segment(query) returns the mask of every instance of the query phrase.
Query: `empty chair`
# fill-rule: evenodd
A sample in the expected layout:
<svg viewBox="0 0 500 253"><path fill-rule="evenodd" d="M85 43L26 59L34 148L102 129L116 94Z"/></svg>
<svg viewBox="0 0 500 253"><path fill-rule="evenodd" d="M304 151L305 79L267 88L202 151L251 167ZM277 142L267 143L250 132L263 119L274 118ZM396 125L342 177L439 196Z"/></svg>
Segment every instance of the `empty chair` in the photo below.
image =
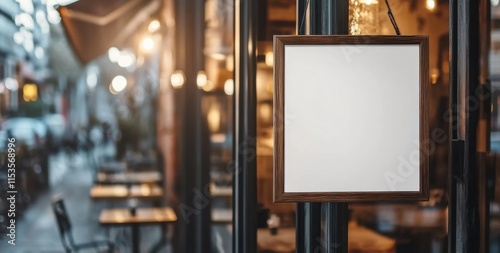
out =
<svg viewBox="0 0 500 253"><path fill-rule="evenodd" d="M74 252L78 252L84 249L94 248L98 253L100 249L106 250L106 252L113 252L113 243L107 240L101 240L83 243L76 244L73 238L71 231L71 224L64 205L63 199L57 198L52 202L52 206L57 222L58 226L63 247L67 253Z"/></svg>

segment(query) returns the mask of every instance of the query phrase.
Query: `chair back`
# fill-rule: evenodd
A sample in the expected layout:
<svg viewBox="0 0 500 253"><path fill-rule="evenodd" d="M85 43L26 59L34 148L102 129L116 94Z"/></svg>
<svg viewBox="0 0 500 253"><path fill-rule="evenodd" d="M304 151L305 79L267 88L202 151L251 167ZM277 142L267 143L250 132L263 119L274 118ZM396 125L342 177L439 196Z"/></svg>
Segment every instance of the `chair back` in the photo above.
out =
<svg viewBox="0 0 500 253"><path fill-rule="evenodd" d="M52 208L57 222L60 235L63 246L67 252L71 252L71 248L75 245L71 233L71 224L62 198L56 198L52 203Z"/></svg>

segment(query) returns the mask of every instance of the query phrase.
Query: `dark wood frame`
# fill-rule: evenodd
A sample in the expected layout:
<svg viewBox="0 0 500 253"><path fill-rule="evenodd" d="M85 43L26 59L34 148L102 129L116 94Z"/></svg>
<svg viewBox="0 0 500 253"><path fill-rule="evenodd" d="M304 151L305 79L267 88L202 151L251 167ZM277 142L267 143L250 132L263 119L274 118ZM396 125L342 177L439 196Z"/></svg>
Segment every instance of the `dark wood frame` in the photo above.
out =
<svg viewBox="0 0 500 253"><path fill-rule="evenodd" d="M373 201L421 201L428 200L429 196L429 149L428 110L429 88L430 84L429 71L429 47L428 36L350 36L321 35L317 36L274 36L274 43L274 103L273 107L274 135L274 202L350 202ZM285 173L284 162L284 133L285 129L284 110L284 91L285 87L284 78L284 55L285 45L343 45L367 44L373 45L419 44L420 56L420 108L419 112L420 124L419 132L420 140L420 166L419 170L420 180L420 190L404 192L397 191L357 192L326 192L288 193L284 191L284 177Z"/></svg>

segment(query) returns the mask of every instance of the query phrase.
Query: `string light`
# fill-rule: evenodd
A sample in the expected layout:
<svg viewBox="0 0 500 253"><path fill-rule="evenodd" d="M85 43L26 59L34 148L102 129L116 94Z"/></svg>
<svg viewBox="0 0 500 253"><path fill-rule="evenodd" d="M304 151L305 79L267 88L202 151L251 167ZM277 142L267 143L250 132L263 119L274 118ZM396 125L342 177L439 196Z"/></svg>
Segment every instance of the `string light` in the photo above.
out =
<svg viewBox="0 0 500 253"><path fill-rule="evenodd" d="M181 88L184 84L185 80L185 76L183 71L181 70L177 70L176 72L175 70L171 76L171 84L173 87L174 88Z"/></svg>
<svg viewBox="0 0 500 253"><path fill-rule="evenodd" d="M157 20L152 20L148 26L148 31L151 33L153 33L159 30L160 28L160 22Z"/></svg>
<svg viewBox="0 0 500 253"><path fill-rule="evenodd" d="M114 91L119 92L123 91L126 88L127 84L127 79L124 77L120 75L113 77L113 79L111 85L114 90Z"/></svg>
<svg viewBox="0 0 500 253"><path fill-rule="evenodd" d="M234 93L234 80L232 79L228 79L227 81L226 79L224 86L224 90L227 95L233 95Z"/></svg>
<svg viewBox="0 0 500 253"><path fill-rule="evenodd" d="M206 86L207 82L207 76L205 72L203 71L199 71L197 75L197 86L200 88L204 88L202 87Z"/></svg>
<svg viewBox="0 0 500 253"><path fill-rule="evenodd" d="M146 37L141 41L140 46L141 51L145 53L151 53L153 50L155 45L154 41L150 36Z"/></svg>

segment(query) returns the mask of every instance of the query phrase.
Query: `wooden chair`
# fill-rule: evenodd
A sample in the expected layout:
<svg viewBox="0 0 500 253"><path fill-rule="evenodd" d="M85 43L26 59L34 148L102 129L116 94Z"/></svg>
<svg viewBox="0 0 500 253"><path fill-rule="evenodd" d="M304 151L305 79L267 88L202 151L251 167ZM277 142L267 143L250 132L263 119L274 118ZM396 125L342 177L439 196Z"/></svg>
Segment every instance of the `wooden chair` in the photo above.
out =
<svg viewBox="0 0 500 253"><path fill-rule="evenodd" d="M113 252L114 245L111 241L103 240L95 241L84 243L76 244L73 238L71 231L71 224L68 216L66 210L63 199L57 197L52 203L53 212L54 212L58 226L63 247L67 253L78 252L84 249L94 248L98 253L100 248L106 248L109 253Z"/></svg>

